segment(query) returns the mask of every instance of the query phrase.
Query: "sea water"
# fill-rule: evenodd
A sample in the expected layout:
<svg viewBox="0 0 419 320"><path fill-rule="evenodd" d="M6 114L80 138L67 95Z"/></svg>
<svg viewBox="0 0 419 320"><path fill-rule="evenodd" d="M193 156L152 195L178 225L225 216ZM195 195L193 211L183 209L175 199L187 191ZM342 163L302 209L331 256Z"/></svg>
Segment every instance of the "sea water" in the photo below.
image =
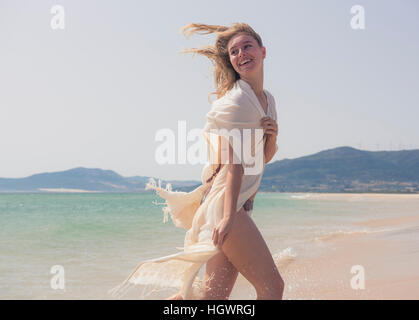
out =
<svg viewBox="0 0 419 320"><path fill-rule="evenodd" d="M139 262L179 252L177 248L183 246L185 230L175 227L171 221L163 223L162 205L152 203L162 201L156 194L56 194L0 194L0 299L109 299L108 290L121 283ZM265 239L277 265L281 268L286 265L292 267L293 261L314 256L327 248L328 240L349 234L376 232L395 232L384 228L371 228L354 224L358 221L395 216L402 213L408 215L417 211L417 202L361 200L357 201L313 199L312 194L284 193L257 193L252 217ZM57 275L54 266L61 267L64 287L58 288L53 285ZM163 291L150 294L146 299L161 299L169 294ZM141 287L130 292L125 298L138 299L141 295ZM254 298L254 292L250 289L243 297Z"/></svg>

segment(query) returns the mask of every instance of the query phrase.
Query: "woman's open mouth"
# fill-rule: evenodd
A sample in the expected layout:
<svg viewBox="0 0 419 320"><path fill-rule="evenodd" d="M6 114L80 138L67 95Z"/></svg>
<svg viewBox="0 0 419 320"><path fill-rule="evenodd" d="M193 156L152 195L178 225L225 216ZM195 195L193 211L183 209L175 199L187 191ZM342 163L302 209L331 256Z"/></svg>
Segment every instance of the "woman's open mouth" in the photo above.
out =
<svg viewBox="0 0 419 320"><path fill-rule="evenodd" d="M252 61L251 59L247 59L243 61L239 64L240 67L248 64Z"/></svg>

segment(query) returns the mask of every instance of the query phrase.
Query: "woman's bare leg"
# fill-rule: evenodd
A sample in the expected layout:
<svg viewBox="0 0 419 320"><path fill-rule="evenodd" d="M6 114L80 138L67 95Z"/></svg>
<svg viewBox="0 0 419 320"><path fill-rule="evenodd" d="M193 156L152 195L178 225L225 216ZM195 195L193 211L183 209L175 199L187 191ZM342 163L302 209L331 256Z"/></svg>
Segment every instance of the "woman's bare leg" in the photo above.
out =
<svg viewBox="0 0 419 320"><path fill-rule="evenodd" d="M208 261L206 264L206 271L204 283L205 286L203 300L228 300L238 275L237 269L229 262L227 258L221 250L220 252L210 259ZM176 293L165 300L183 300L183 299L180 293Z"/></svg>
<svg viewBox="0 0 419 320"><path fill-rule="evenodd" d="M237 270L227 258L223 252L221 251L209 260L206 265L205 286L205 291L204 300L228 300L237 278L238 274Z"/></svg>
<svg viewBox="0 0 419 320"><path fill-rule="evenodd" d="M284 282L278 271L271 254L262 236L250 216L242 209L235 215L233 226L224 241L221 252L216 255L207 262L206 276L205 283L207 287L205 294L204 299L208 300L219 299L228 299L238 275L238 271L255 287L258 300L271 300L282 299L284 287ZM181 294L176 294L167 299L173 300L182 299Z"/></svg>
<svg viewBox="0 0 419 320"><path fill-rule="evenodd" d="M242 209L235 215L233 225L226 237L221 248L227 258L240 273L255 287L257 294L257 299L262 300L278 300L282 299L284 287L284 282L274 262L271 254L259 230L249 215Z"/></svg>

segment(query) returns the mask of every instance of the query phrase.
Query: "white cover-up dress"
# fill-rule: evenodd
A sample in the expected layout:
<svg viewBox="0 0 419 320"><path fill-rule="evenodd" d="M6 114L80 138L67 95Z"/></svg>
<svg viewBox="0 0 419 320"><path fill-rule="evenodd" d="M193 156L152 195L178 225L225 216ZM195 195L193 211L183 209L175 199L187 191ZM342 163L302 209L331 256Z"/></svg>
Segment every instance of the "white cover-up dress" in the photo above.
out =
<svg viewBox="0 0 419 320"><path fill-rule="evenodd" d="M230 139L234 152L234 163L241 163L245 169L237 204L237 211L257 192L262 178L264 166L263 155L264 141L262 127L260 121L262 117L268 116L277 121L277 115L274 97L264 89L268 102L267 114L263 109L252 88L246 81L240 79L235 82L234 87L223 96L212 103L212 107L206 116L206 122L203 132L208 148L208 162L202 170L202 184L190 193L172 191L169 183L163 188L152 179L146 186L147 189L155 189L158 195L166 200L167 207L163 208L166 223L169 213L174 224L187 230L183 247L180 252L168 256L144 261L138 265L123 283L110 291L113 296L122 296L131 285L149 285L162 288L174 287L179 288L183 299L199 299L203 293L203 281L197 275L201 267L211 258L221 250L214 246L212 240L213 229L217 226L223 215L224 199L226 183L227 166L223 165L211 182L207 182L214 172L218 157L218 136L230 137L233 129L238 130L243 137L241 150L236 148ZM252 145L252 155L262 155L262 164L260 169L255 169L257 160L255 156L252 163L244 154L245 145L254 139ZM249 135L245 133L246 129L253 132ZM254 132L259 128L259 135ZM252 211L246 211L249 215Z"/></svg>

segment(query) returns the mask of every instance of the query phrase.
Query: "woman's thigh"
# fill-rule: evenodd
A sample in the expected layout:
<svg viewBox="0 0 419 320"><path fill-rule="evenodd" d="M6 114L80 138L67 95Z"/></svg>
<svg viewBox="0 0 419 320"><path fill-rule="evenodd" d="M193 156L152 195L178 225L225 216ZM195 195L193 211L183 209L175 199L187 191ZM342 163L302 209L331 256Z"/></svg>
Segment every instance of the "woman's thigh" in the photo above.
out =
<svg viewBox="0 0 419 320"><path fill-rule="evenodd" d="M226 237L222 246L222 250L227 258L234 266L255 288L259 298L263 297L268 299L282 297L282 293L284 285L283 281L275 264L271 254L259 230L249 215L242 209L236 215L234 219L233 225Z"/></svg>
<svg viewBox="0 0 419 320"><path fill-rule="evenodd" d="M209 300L215 300L228 299L234 286L236 280L238 275L238 271L227 258L224 253L221 251L213 257L208 261L206 265L205 286L206 287L204 299Z"/></svg>

